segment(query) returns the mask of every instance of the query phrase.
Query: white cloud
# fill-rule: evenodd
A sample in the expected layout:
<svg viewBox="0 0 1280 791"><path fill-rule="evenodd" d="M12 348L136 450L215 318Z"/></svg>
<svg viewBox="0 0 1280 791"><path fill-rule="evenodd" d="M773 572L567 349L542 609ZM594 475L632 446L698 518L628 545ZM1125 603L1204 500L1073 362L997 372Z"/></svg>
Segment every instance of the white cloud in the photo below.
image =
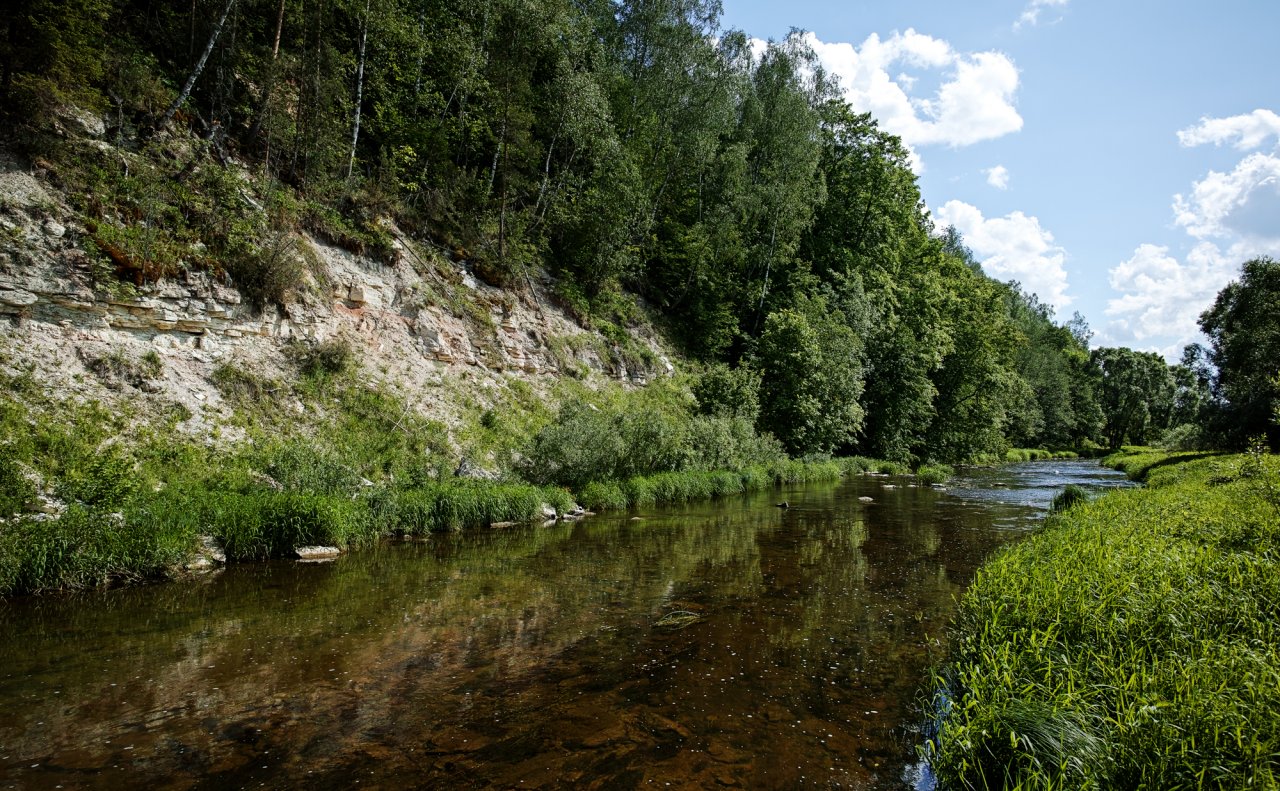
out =
<svg viewBox="0 0 1280 791"><path fill-rule="evenodd" d="M1066 6L1070 0L1032 0L1014 23L1013 29L1017 30L1026 25L1035 26L1039 24L1042 12L1049 8L1061 8Z"/></svg>
<svg viewBox="0 0 1280 791"><path fill-rule="evenodd" d="M1009 185L1009 171L1004 165L997 165L993 167L982 171L986 176L986 180L989 185L1000 190L1007 190Z"/></svg>
<svg viewBox="0 0 1280 791"><path fill-rule="evenodd" d="M1180 144L1185 147L1192 147L1211 143L1218 146L1234 141L1234 147L1240 150L1251 150L1263 146L1271 136L1280 137L1280 115L1266 109L1257 109L1251 113L1224 118L1214 118L1202 117L1199 124L1177 132Z"/></svg>
<svg viewBox="0 0 1280 791"><path fill-rule="evenodd" d="M885 130L901 137L908 147L943 145L958 147L993 139L1021 130L1023 121L1013 103L1019 83L1018 71L1009 56L998 52L960 53L945 41L909 29L882 39L874 33L859 45L824 42L811 33L806 38L826 70L838 80L847 101L857 111L870 112ZM904 69L941 72L943 82L933 96L912 95L919 76L903 73Z"/></svg>
<svg viewBox="0 0 1280 791"><path fill-rule="evenodd" d="M935 211L934 215L941 226L952 225L962 234L966 243L981 261L984 270L988 275L1001 280L1019 280L1024 291L1038 295L1042 302L1052 305L1059 313L1073 301L1066 293L1068 286L1065 265L1066 251L1054 244L1053 235L1041 226L1038 219L1017 211L1002 217L985 218L979 208L953 199Z"/></svg>
<svg viewBox="0 0 1280 791"><path fill-rule="evenodd" d="M1194 183L1190 196L1175 195L1173 205L1176 224L1183 227L1193 236L1201 239L1213 237L1252 241L1252 246L1264 250L1280 245L1280 224L1275 221L1280 215L1280 155L1255 153L1243 158L1229 174L1211 171L1201 180Z"/></svg>
<svg viewBox="0 0 1280 791"><path fill-rule="evenodd" d="M1263 255L1280 255L1280 152L1245 155L1229 172L1211 171L1192 185L1189 195L1174 195L1173 208L1175 222L1197 242L1181 261L1165 247L1143 243L1130 258L1110 270L1110 284L1120 295L1108 302L1106 313L1111 320L1103 334L1109 344L1155 347L1170 359L1176 359L1182 346L1202 339L1198 329L1198 315L1211 306L1218 292L1237 275L1241 262ZM1250 114L1218 119L1205 118L1196 126L1177 132L1182 146L1232 143L1239 150L1256 149L1280 132L1280 117L1264 109Z"/></svg>
<svg viewBox="0 0 1280 791"><path fill-rule="evenodd" d="M1158 350L1169 359L1177 359L1182 347L1199 339L1198 318L1201 312L1210 307L1218 292L1237 275L1242 251L1238 247L1224 252L1214 243L1201 242L1187 256L1185 262L1177 260L1166 247L1149 244L1141 244L1129 259L1109 271L1110 286L1122 295L1109 301L1105 313L1111 319L1105 332L1107 343Z"/></svg>

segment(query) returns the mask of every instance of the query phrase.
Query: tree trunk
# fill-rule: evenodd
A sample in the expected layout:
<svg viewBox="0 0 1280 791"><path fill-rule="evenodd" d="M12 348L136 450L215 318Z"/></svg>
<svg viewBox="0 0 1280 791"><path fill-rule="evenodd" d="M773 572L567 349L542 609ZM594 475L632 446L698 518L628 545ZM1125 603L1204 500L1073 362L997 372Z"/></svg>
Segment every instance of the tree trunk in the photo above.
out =
<svg viewBox="0 0 1280 791"><path fill-rule="evenodd" d="M169 124L179 108L185 103L204 68L209 57L237 0L228 0L226 5L217 23L214 28L203 52L176 100L166 111L157 127L157 131L163 131Z"/></svg>
<svg viewBox="0 0 1280 791"><path fill-rule="evenodd" d="M255 140L260 133L270 111L271 99L276 77L276 66L281 39L285 12L285 0L280 0L273 46L271 63L264 91L262 106L249 134L249 140ZM268 130L263 166L264 172L269 168L270 148L270 131Z"/></svg>
<svg viewBox="0 0 1280 791"><path fill-rule="evenodd" d="M362 26L357 74L353 126L346 176L349 180L352 175L360 128L363 80L370 9L370 0L366 0L366 7L365 16Z"/></svg>

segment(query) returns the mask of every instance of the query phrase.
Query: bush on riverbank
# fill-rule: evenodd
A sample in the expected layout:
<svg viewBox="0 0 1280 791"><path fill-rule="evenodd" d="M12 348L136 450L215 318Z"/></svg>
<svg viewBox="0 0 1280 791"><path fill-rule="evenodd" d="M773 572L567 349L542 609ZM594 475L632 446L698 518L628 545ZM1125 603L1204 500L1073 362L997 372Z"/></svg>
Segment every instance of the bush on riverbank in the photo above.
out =
<svg viewBox="0 0 1280 791"><path fill-rule="evenodd" d="M1112 456L1109 461L1137 478L1146 477L1150 488L1115 492L1052 517L1043 531L999 555L982 568L958 609L952 658L944 675L951 699L929 758L945 788L1276 788L1280 778L1280 508L1268 498L1266 481L1280 473L1275 457L1173 455L1142 451Z"/></svg>
<svg viewBox="0 0 1280 791"><path fill-rule="evenodd" d="M923 465L918 468L915 473L920 483L928 485L943 484L955 474L955 469L947 465L937 465Z"/></svg>

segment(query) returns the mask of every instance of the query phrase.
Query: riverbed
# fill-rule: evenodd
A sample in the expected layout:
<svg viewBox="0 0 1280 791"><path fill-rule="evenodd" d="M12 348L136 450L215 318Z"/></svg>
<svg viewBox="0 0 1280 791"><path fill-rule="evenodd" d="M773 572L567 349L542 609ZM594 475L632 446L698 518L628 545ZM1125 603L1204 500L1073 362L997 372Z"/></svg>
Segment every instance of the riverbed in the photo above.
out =
<svg viewBox="0 0 1280 791"><path fill-rule="evenodd" d="M943 658L953 606L986 556L1037 528L1052 495L1069 483L1095 488L1125 485L1124 477L1086 461L1050 461L964 471L944 489L916 485L913 478L866 476L691 505L595 516L576 523L439 535L420 543L387 544L326 563L277 562L240 565L189 581L0 603L0 788L698 788L912 788L930 667Z"/></svg>

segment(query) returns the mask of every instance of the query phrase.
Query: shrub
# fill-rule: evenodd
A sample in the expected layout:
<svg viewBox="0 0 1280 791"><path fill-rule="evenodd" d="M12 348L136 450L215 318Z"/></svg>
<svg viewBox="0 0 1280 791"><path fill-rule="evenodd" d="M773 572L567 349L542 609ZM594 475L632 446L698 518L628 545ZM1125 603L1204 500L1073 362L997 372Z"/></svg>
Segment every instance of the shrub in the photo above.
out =
<svg viewBox="0 0 1280 791"><path fill-rule="evenodd" d="M1085 502L1089 499L1087 490L1077 485L1067 485L1064 489L1053 497L1049 509L1050 513L1058 513L1066 510L1081 502Z"/></svg>
<svg viewBox="0 0 1280 791"><path fill-rule="evenodd" d="M1201 450L1205 448L1207 444L1203 429L1198 426L1190 424L1184 424L1172 427L1165 431L1155 443L1157 447L1170 451L1182 451Z"/></svg>
<svg viewBox="0 0 1280 791"><path fill-rule="evenodd" d="M220 260L233 282L249 304L260 310L266 306L284 304L288 296L302 285L306 270L305 262L297 249L296 238L287 231L264 230L254 229L247 235L231 237Z"/></svg>
<svg viewBox="0 0 1280 791"><path fill-rule="evenodd" d="M609 404L599 406L575 399L563 405L556 420L542 429L534 438L525 455L522 471L526 477L538 483L564 485L578 488L593 480L623 480L632 476L677 469L688 455L684 431L685 421L678 413L652 405L639 405L629 409Z"/></svg>
<svg viewBox="0 0 1280 791"><path fill-rule="evenodd" d="M0 518L5 518L12 514L23 511L27 505L35 500L37 494L35 485L28 478L18 461L11 456L9 447L0 447Z"/></svg>
<svg viewBox="0 0 1280 791"><path fill-rule="evenodd" d="M622 486L612 482L590 482L583 487L579 495L582 504L585 508L593 510L624 509L628 507L629 503L627 495Z"/></svg>
<svg viewBox="0 0 1280 791"><path fill-rule="evenodd" d="M361 484L361 476L341 460L332 451L309 442L298 440L269 445L257 454L265 473L281 485L285 490L330 495L349 495L357 491Z"/></svg>
<svg viewBox="0 0 1280 791"><path fill-rule="evenodd" d="M754 424L760 412L760 373L749 367L731 368L723 364L716 364L707 369L698 379L692 387L699 414L712 417L745 419L748 423Z"/></svg>
<svg viewBox="0 0 1280 791"><path fill-rule="evenodd" d="M134 461L118 445L112 445L89 458L81 465L72 466L64 470L57 487L58 495L66 500L76 500L86 505L110 509L119 506L138 489L139 483Z"/></svg>
<svg viewBox="0 0 1280 791"><path fill-rule="evenodd" d="M838 460L846 474L857 474L876 470L880 463L877 460L858 456L842 458Z"/></svg>
<svg viewBox="0 0 1280 791"><path fill-rule="evenodd" d="M631 478L623 484L623 489L631 507L640 508L645 508L654 506L658 500L655 488L651 480L642 476L636 476Z"/></svg>
<svg viewBox="0 0 1280 791"><path fill-rule="evenodd" d="M921 483L931 485L944 483L954 475L955 471L951 466L938 464L940 465L922 465L916 471L917 478Z"/></svg>
<svg viewBox="0 0 1280 791"><path fill-rule="evenodd" d="M907 473L907 467L901 463L890 461L878 461L876 464L876 472L889 475L900 475Z"/></svg>
<svg viewBox="0 0 1280 791"><path fill-rule="evenodd" d="M312 344L296 343L289 348L288 354L298 367L301 375L313 378L346 374L354 365L355 359L354 350L348 341L342 338L332 338L321 342Z"/></svg>

